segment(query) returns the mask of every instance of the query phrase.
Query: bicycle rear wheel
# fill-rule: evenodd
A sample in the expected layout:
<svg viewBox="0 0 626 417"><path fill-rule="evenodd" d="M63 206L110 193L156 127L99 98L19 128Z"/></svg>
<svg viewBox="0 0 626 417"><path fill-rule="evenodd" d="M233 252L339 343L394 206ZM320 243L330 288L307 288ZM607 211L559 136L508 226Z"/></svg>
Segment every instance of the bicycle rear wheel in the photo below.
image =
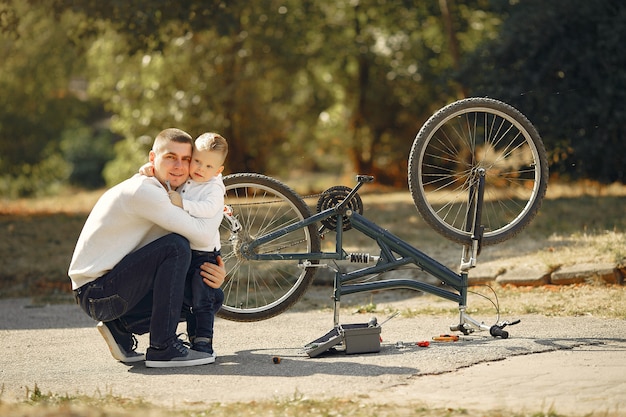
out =
<svg viewBox="0 0 626 417"><path fill-rule="evenodd" d="M243 256L241 250L242 246L259 237L309 217L311 213L304 201L291 189L277 180L258 174L243 173L225 176L224 181L226 188L225 204L232 212L232 216L241 227L238 231L225 216L220 229L221 241L221 253L226 266L227 276L223 288L225 296L223 305L217 315L230 320L248 322L271 318L285 311L300 299L313 280L315 267L302 267L297 260L276 260L264 261L250 260ZM314 224L284 235L256 248L254 253L265 254L298 253L320 252L320 237ZM310 261L313 265L319 261Z"/></svg>
<svg viewBox="0 0 626 417"><path fill-rule="evenodd" d="M469 98L452 103L439 110L426 122L415 138L409 157L408 179L410 191L417 209L427 223L442 235L451 240L463 244L471 243L471 225L467 224L467 218L470 191L480 169L485 169L485 188L482 212L482 223L485 227L482 243L486 245L498 243L513 237L527 226L537 213L546 191L548 179L548 166L545 148L537 131L524 115L509 105L493 99L483 98Z"/></svg>

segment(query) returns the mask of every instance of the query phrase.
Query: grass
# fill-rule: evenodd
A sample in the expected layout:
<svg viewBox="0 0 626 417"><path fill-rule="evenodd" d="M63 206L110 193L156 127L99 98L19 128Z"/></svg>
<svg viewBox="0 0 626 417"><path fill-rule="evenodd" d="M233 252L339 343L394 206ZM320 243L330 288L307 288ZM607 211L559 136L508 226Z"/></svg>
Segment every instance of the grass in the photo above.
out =
<svg viewBox="0 0 626 417"><path fill-rule="evenodd" d="M539 287L483 286L472 287L468 296L468 307L467 312L471 315L478 315L494 317L498 314L502 316L516 316L528 314L539 314L549 317L565 317L588 316L610 319L626 319L626 305L623 301L626 296L626 287L622 285L604 285L574 284L576 285L548 285ZM366 300L362 303L346 303L343 307L349 314L368 314L379 313L387 316L398 311L401 317L436 316L455 316L458 312L458 306L446 300L429 295L424 295L417 299L413 297L406 304L400 303L401 307L391 307L384 301Z"/></svg>
<svg viewBox="0 0 626 417"><path fill-rule="evenodd" d="M0 275L0 298L34 296L41 297L45 295L50 298L62 298L69 295L67 271L74 245L87 216L80 214L53 213L55 214L8 215L0 215L0 229L5 237L0 242L0 253L2 265Z"/></svg>
<svg viewBox="0 0 626 417"><path fill-rule="evenodd" d="M131 400L121 397L106 395L97 397L75 396L60 396L42 393L36 385L32 390L27 389L27 399L19 403L5 403L0 400L0 416L12 416L33 417L37 416L58 417L124 417L138 415L149 417L222 417L239 416L244 417L253 416L316 417L344 416L367 417L365 416L392 417L414 416L419 417L451 417L472 415L466 409L460 408L430 409L417 405L390 405L385 403L375 404L364 403L358 399L338 399L321 401L307 398L297 393L292 398L285 400L273 400L245 403L214 403L208 406L185 409L170 409L162 407L155 407L139 400ZM540 413L515 413L499 411L481 412L483 417L558 417L563 415L554 412ZM612 417L608 414L601 414L606 417Z"/></svg>

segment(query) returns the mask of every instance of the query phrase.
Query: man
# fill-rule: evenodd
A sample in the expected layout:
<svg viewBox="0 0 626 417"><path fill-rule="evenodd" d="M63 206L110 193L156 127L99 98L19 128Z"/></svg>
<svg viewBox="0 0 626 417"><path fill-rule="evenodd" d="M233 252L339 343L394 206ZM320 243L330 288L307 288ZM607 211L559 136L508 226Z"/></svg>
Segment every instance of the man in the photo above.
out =
<svg viewBox="0 0 626 417"><path fill-rule="evenodd" d="M137 175L111 188L99 199L89 216L79 237L70 265L69 274L78 303L89 316L101 322L96 326L106 341L113 356L123 362L135 362L143 360L145 356L135 351L136 340L133 334L150 333L150 345L145 355L146 367L171 367L201 365L214 362L214 355L187 349L176 336L176 329L181 316L186 275L191 261L190 243L201 244L205 236L216 233L223 214L210 218L195 218L170 202L166 189L179 187L188 178L193 142L191 136L179 129L166 129L158 134L148 157L154 165L154 177ZM201 267L205 284L218 289L224 281L225 269L220 258L218 265L207 263Z"/></svg>

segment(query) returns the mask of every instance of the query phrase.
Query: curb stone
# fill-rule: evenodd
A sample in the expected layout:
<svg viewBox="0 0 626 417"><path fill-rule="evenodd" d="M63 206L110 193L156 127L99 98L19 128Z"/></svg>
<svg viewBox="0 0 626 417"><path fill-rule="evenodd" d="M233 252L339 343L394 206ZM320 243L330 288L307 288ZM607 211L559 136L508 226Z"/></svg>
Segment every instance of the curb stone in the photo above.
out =
<svg viewBox="0 0 626 417"><path fill-rule="evenodd" d="M569 265L563 265L551 270L547 266L538 264L528 265L508 265L502 262L485 262L471 269L468 278L469 286L489 285L495 283L502 285L525 286L561 285L584 284L602 284L625 285L626 266L607 263L589 263ZM418 270L399 270L387 272L387 278L416 278L436 286L440 283L436 278ZM333 280L332 274L323 272L316 276L316 281L319 285L332 284Z"/></svg>
<svg viewBox="0 0 626 417"><path fill-rule="evenodd" d="M551 283L557 285L565 285L583 283L603 282L609 284L618 284L621 280L621 275L618 268L611 264L588 264L580 264L564 266L551 274L550 279Z"/></svg>
<svg viewBox="0 0 626 417"><path fill-rule="evenodd" d="M469 272L468 279L469 286L478 285L492 284L498 277L506 272L507 268L500 263L496 262L489 262L487 263L479 264Z"/></svg>
<svg viewBox="0 0 626 417"><path fill-rule="evenodd" d="M526 267L522 266L522 267L508 270L502 275L497 277L495 281L499 284L504 285L529 286L540 286L548 284L550 280L549 271L541 267L531 266Z"/></svg>
<svg viewBox="0 0 626 417"><path fill-rule="evenodd" d="M495 282L501 285L528 286L557 285L590 284L599 283L621 285L625 285L626 267L607 263L594 264L590 263L561 266L552 272L541 266L535 265L508 268L502 263L493 262L477 266L470 273L468 281L470 286L487 284Z"/></svg>

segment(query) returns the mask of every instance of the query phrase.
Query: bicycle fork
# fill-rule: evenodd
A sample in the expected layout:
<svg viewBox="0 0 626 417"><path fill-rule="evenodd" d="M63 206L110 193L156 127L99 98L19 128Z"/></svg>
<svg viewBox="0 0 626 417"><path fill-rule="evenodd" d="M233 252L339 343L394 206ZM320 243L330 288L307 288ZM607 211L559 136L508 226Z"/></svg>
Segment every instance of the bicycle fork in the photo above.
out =
<svg viewBox="0 0 626 417"><path fill-rule="evenodd" d="M476 266L477 258L480 253L484 231L484 225L482 225L482 210L484 194L485 180L485 168L479 168L474 173L474 179L473 184L470 188L470 194L468 204L468 210L466 220L466 231L471 232L471 244L464 245L460 264L461 276L463 284L460 292L461 300L459 307L460 316L458 325L450 326L450 331L459 331L466 335L477 329L487 331L494 337L499 337L506 339L509 335L507 331L503 330L507 325L513 325L519 323L519 319L513 322L503 322L490 326L476 320L471 317L466 313L467 305L468 277L468 270Z"/></svg>

